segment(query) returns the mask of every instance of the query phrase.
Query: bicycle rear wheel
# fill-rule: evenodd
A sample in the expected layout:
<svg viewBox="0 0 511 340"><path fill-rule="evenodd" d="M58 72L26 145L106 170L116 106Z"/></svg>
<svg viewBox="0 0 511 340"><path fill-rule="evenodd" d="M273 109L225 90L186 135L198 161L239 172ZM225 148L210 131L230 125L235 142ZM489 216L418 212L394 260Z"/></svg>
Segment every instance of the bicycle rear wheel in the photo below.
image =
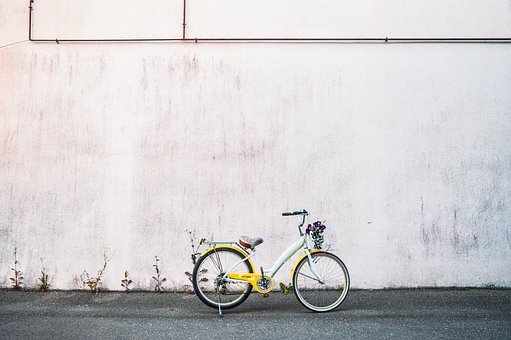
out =
<svg viewBox="0 0 511 340"><path fill-rule="evenodd" d="M327 312L332 310L339 306L344 300L348 292L350 283L348 270L344 264L338 257L331 253L325 252L318 252L311 254L312 260L315 264L318 275L323 279L323 283L316 279L316 275L312 271L309 263L309 259L306 255L298 264L293 275L293 287L296 297L303 306L315 312Z"/></svg>
<svg viewBox="0 0 511 340"><path fill-rule="evenodd" d="M228 309L236 307L245 301L250 294L252 287L248 282L233 282L223 279L225 272L230 269L230 272L236 272L253 273L254 270L249 261L241 261L247 256L234 248L227 248L217 247L212 249L199 258L196 264L192 275L193 287L196 294L203 303L213 308L218 308L219 304L222 309Z"/></svg>

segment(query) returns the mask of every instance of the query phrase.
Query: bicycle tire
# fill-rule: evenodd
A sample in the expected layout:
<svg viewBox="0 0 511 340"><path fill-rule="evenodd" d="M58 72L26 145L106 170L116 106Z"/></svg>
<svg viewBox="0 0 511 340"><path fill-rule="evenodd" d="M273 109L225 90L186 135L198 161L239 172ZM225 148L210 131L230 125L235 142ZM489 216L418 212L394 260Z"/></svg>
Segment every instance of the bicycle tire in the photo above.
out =
<svg viewBox="0 0 511 340"><path fill-rule="evenodd" d="M328 252L318 252L311 254L312 260L316 262L316 267L320 276L325 279L325 283L321 283L313 277L315 277L310 268L308 256L304 257L297 265L293 275L293 288L295 295L300 303L306 308L315 312L327 312L333 310L343 303L348 293L350 282L349 273L345 265L340 258L333 254Z"/></svg>
<svg viewBox="0 0 511 340"><path fill-rule="evenodd" d="M248 298L252 290L252 285L248 282L240 284L224 282L221 287L216 287L215 281L219 276L223 274L222 269L231 265L233 261L238 261L243 259L247 256L234 248L219 247L210 250L198 259L194 268L192 276L192 281L194 290L198 298L207 306L217 309L220 303L221 309L230 309L240 305ZM231 271L240 271L253 273L254 269L249 261L243 261ZM236 297L231 301L222 301L222 297L226 299L228 295Z"/></svg>

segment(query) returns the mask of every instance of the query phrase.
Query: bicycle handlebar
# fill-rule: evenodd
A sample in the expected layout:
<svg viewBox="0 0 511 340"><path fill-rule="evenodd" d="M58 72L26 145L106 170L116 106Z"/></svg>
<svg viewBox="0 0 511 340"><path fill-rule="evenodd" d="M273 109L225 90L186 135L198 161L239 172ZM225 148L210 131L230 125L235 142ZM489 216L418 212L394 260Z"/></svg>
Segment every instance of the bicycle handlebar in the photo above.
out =
<svg viewBox="0 0 511 340"><path fill-rule="evenodd" d="M282 216L289 216L304 215L308 215L308 212L304 209L300 211L288 212L286 212L282 213Z"/></svg>

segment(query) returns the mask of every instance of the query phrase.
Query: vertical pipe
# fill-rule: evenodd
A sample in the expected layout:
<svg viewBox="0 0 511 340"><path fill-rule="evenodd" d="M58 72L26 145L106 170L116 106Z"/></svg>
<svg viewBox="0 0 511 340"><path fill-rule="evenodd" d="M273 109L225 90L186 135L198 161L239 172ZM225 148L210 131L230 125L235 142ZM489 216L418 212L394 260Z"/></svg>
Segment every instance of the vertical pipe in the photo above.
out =
<svg viewBox="0 0 511 340"><path fill-rule="evenodd" d="M29 40L32 41L32 11L33 9L32 4L34 0L29 0Z"/></svg>
<svg viewBox="0 0 511 340"><path fill-rule="evenodd" d="M186 38L186 0L183 0L183 21L182 26L183 24L182 35L182 39L185 40Z"/></svg>

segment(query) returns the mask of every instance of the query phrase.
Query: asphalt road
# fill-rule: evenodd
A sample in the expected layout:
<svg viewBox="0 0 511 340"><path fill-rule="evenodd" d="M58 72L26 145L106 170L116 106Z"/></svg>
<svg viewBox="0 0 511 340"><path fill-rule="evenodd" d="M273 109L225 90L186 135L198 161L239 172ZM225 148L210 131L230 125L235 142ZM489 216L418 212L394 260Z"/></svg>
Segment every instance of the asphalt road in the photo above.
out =
<svg viewBox="0 0 511 340"><path fill-rule="evenodd" d="M0 339L68 339L127 338L204 339L208 338L293 339L356 339L414 338L511 339L511 290L483 289L457 290L421 289L414 290L352 291L343 304L333 312L321 314L312 313L303 308L292 294L287 296L275 291L268 299L254 294L242 305L227 312L220 318L214 309L205 306L193 295L181 293L157 293L137 292L128 294L103 292L96 296L86 291L41 293L0 290Z"/></svg>

